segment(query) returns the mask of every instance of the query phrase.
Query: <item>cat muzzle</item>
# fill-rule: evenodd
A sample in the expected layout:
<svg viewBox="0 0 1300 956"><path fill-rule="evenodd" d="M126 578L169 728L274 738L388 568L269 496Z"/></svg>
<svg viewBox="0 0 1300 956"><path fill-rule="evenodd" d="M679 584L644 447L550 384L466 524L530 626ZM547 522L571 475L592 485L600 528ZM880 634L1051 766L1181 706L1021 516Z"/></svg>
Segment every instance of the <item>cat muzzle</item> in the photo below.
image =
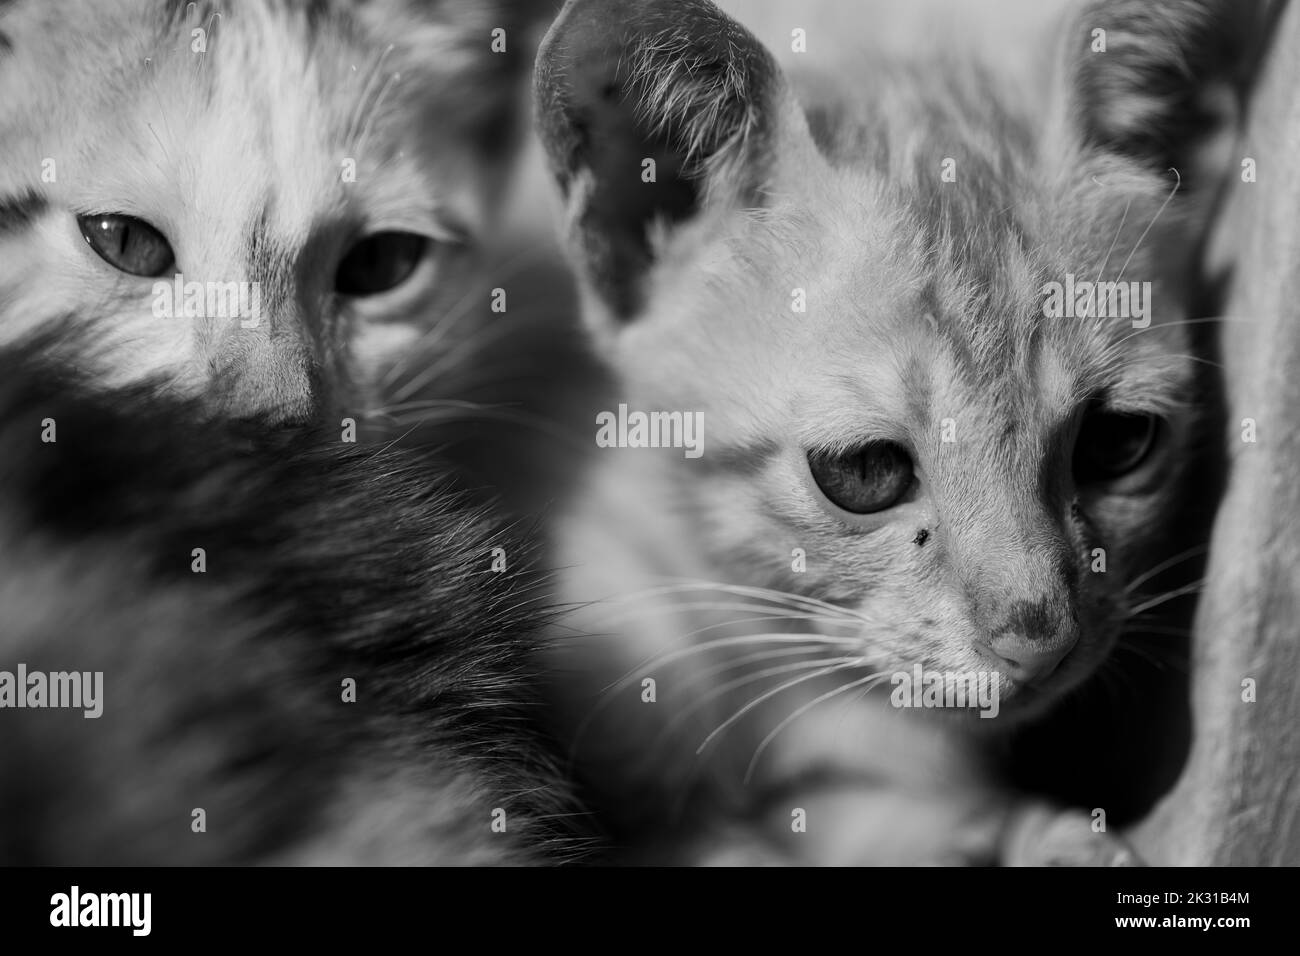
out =
<svg viewBox="0 0 1300 956"><path fill-rule="evenodd" d="M1074 647L1076 642L1074 638L1065 641L1055 640L1048 641L1032 640L1013 633L1004 633L992 639L987 648L996 657L999 667L1007 669L1007 675L1018 682L1038 683L1050 676Z"/></svg>

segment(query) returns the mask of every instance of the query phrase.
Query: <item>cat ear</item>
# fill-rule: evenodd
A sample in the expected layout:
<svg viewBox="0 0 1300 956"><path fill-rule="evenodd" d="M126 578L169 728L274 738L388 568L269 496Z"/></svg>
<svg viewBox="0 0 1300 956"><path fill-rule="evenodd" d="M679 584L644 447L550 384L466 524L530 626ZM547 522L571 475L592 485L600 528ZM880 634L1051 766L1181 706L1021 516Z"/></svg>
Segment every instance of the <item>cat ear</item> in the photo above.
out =
<svg viewBox="0 0 1300 956"><path fill-rule="evenodd" d="M617 322L633 319L644 304L646 280L680 225L707 212L762 206L782 167L802 152L816 154L804 120L771 54L747 31L706 0L569 0L541 46L534 78L538 128L567 207L568 240L588 290Z"/></svg>
<svg viewBox="0 0 1300 956"><path fill-rule="evenodd" d="M1198 189L1219 179L1229 159L1230 133L1239 119L1264 30L1265 5L1255 0L1093 0L1076 14L1069 32L1066 62L1069 77L1068 118L1085 149L1121 155L1159 172L1177 168L1185 188Z"/></svg>

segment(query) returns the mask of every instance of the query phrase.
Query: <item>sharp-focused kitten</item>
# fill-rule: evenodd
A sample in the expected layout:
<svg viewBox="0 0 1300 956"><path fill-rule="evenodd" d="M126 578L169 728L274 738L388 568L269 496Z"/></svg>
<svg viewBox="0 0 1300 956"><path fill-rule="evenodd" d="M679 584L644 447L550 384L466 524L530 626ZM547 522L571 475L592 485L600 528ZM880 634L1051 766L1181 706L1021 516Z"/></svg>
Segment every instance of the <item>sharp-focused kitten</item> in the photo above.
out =
<svg viewBox="0 0 1300 956"><path fill-rule="evenodd" d="M200 410L144 390L86 393L72 376L25 353L0 354L0 610L0 863L49 865L302 864L506 864L564 862L583 850L566 821L570 793L535 723L538 683L532 657L546 602L541 580L525 570L527 546L446 491L447 479L401 448L361 448L341 443L337 432L266 432L200 420Z"/></svg>
<svg viewBox="0 0 1300 956"><path fill-rule="evenodd" d="M978 752L965 729L996 733L1042 715L1098 673L1126 627L1150 608L1149 579L1180 551L1181 515L1207 392L1188 319L1189 266L1225 157L1211 136L1233 112L1232 82L1247 17L1229 3L1096 3L1077 11L1043 91L1006 90L973 65L861 61L853 73L789 83L761 43L709 3L571 0L544 43L536 75L538 120L567 206L566 224L590 323L619 378L628 410L701 417L703 442L688 450L609 449L560 545L575 601L621 600L575 619L595 636L573 641L565 661L577 752L625 838L674 819L705 832L713 815L774 821L764 831L783 851L822 861L1017 857L1024 828L960 767ZM961 706L952 685L970 679L965 724L925 722L902 706ZM1066 859L1112 855L1083 820L1066 838ZM1026 858L1055 858L1049 826ZM885 778L893 791L868 797L854 791Z"/></svg>
<svg viewBox="0 0 1300 956"><path fill-rule="evenodd" d="M470 287L474 246L491 225L512 151L521 67L529 60L531 23L549 10L547 3L387 0L377 2L258 0L231 5L160 0L14 0L0 4L0 306L6 311L0 341L10 342L60 316L77 315L92 327L79 337L104 347L98 372L113 383L163 377L183 396L207 394L222 411L302 420L331 403L357 414L370 396L374 367L410 345Z"/></svg>

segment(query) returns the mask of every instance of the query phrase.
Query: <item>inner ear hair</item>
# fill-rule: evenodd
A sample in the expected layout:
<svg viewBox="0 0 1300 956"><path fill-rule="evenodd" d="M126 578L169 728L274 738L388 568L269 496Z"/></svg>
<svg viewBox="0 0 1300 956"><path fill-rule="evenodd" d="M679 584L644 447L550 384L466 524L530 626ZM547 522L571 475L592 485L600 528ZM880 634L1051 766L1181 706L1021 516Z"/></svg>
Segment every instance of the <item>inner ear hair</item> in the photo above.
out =
<svg viewBox="0 0 1300 956"><path fill-rule="evenodd" d="M641 307L640 280L654 261L649 227L687 221L709 204L760 205L766 176L764 143L779 73L774 60L755 38L710 3L699 0L575 0L567 5L542 46L535 81L539 128L559 184L568 202L579 256L590 283L619 319L630 319Z"/></svg>

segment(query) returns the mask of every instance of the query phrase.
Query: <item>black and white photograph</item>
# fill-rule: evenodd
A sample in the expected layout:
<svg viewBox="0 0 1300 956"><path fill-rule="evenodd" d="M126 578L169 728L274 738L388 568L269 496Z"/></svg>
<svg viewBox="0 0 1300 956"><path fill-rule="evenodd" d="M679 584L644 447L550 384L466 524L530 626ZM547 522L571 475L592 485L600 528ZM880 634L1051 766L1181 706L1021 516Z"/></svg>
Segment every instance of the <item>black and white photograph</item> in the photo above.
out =
<svg viewBox="0 0 1300 956"><path fill-rule="evenodd" d="M1049 889L1071 869L1105 870L1108 890L1079 910L1115 938L1171 927L1240 941L1253 922L1245 869L1300 866L1300 68L1300 7L1270 0L0 0L0 863L16 885L38 868L46 890L4 923L83 931L83 941L150 936L172 879L302 881L369 868L496 870L474 886L506 885L502 869L713 869L720 895L749 868L1052 868L1014 883ZM944 875L993 907L1014 891Z"/></svg>

